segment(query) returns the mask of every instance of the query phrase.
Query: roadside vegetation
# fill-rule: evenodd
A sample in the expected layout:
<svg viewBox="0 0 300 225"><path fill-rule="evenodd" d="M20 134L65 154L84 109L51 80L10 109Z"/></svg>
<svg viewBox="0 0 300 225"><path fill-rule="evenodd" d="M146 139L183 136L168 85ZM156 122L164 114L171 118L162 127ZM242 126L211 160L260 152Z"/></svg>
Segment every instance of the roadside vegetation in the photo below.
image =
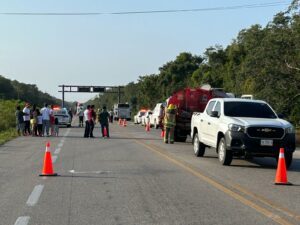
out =
<svg viewBox="0 0 300 225"><path fill-rule="evenodd" d="M195 55L185 52L181 53L172 61L166 63L159 68L159 73L140 76L137 82L131 82L125 86L122 102L130 102L133 108L133 114L137 112L141 107L153 108L157 102L165 101L174 91L187 87L198 87L204 84L209 84L213 87L218 88L222 88L227 92L234 93L237 97L243 94L253 94L255 99L261 99L267 101L277 112L285 115L287 119L299 127L300 117L300 29L299 0L294 0L287 11L278 13L265 27L256 24L246 29L241 30L236 38L226 48L218 45L207 48L203 55ZM90 102L99 107L106 105L111 109L117 101L117 97L110 94L104 94Z"/></svg>
<svg viewBox="0 0 300 225"><path fill-rule="evenodd" d="M13 138L17 136L17 133L15 127L16 126L15 111L16 105L20 103L16 100L0 100L0 145Z"/></svg>

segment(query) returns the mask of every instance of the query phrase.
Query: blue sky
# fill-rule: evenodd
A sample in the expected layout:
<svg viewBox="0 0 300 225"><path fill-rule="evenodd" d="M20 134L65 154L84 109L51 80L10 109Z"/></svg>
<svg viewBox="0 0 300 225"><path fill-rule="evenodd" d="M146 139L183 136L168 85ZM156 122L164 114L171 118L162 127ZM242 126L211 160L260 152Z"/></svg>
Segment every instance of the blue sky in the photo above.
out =
<svg viewBox="0 0 300 225"><path fill-rule="evenodd" d="M135 81L142 75L157 73L159 67L176 57L179 53L185 51L200 55L210 46L217 44L225 46L231 43L241 29L248 28L254 24L260 24L264 26L271 20L275 14L286 9L290 1L277 1L285 3L274 7L231 10L207 11L179 13L146 14L124 15L72 16L38 16L0 15L0 74L10 79L14 79L26 83L36 84L39 89L60 98L62 93L58 93L58 85L64 84L71 85L125 85L130 82ZM107 12L158 10L222 7L261 3L276 2L275 0L155 0L148 1L132 0L31 0L22 1L9 0L0 2L0 13L15 12L62 12L66 13L79 12ZM85 101L96 94L66 94L66 101Z"/></svg>

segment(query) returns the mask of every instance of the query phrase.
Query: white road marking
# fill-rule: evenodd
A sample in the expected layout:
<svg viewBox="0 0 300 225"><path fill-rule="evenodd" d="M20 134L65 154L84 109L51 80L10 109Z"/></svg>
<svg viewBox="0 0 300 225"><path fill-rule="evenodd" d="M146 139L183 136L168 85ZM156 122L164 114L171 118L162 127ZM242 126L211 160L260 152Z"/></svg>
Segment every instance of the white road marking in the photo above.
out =
<svg viewBox="0 0 300 225"><path fill-rule="evenodd" d="M81 171L69 170L70 173L77 174L92 174L90 173L100 174L111 173L111 171Z"/></svg>
<svg viewBox="0 0 300 225"><path fill-rule="evenodd" d="M59 154L61 150L61 148L57 148L54 152L54 154Z"/></svg>
<svg viewBox="0 0 300 225"><path fill-rule="evenodd" d="M63 143L59 143L58 146L60 149L63 145Z"/></svg>
<svg viewBox="0 0 300 225"><path fill-rule="evenodd" d="M55 163L58 157L59 156L55 155L51 157L52 159L52 163Z"/></svg>
<svg viewBox="0 0 300 225"><path fill-rule="evenodd" d="M35 187L28 199L26 203L29 206L34 206L36 203L37 205L37 203L42 192L43 191L44 185L39 185L35 186Z"/></svg>
<svg viewBox="0 0 300 225"><path fill-rule="evenodd" d="M27 225L29 221L30 217L28 216L21 216L23 217L19 217L16 221L14 225Z"/></svg>

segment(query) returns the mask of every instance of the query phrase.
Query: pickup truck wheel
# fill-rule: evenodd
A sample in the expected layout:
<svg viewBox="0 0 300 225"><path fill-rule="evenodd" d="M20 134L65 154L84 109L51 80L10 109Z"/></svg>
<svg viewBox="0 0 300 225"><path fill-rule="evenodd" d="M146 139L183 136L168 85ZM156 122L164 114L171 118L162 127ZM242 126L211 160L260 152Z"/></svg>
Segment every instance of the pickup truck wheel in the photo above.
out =
<svg viewBox="0 0 300 225"><path fill-rule="evenodd" d="M205 152L205 145L202 143L200 141L197 133L196 133L193 140L194 150L195 155L198 157L203 157Z"/></svg>
<svg viewBox="0 0 300 225"><path fill-rule="evenodd" d="M222 137L219 142L218 145L218 156L219 160L222 164L223 165L230 165L233 157L232 152L226 149L226 142L224 137Z"/></svg>

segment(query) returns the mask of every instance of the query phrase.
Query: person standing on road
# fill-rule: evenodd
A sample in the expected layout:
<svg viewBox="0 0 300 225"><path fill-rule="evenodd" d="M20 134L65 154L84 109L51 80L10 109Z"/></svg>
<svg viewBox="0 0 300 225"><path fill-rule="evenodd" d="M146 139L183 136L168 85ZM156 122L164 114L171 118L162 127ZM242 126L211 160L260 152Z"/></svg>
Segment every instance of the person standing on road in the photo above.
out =
<svg viewBox="0 0 300 225"><path fill-rule="evenodd" d="M77 111L77 114L79 118L79 127L83 127L83 123L84 111L82 107L83 106L80 106Z"/></svg>
<svg viewBox="0 0 300 225"><path fill-rule="evenodd" d="M90 131L89 136L90 138L94 138L93 132L95 125L96 117L95 106L93 105L91 105L89 113L89 119Z"/></svg>
<svg viewBox="0 0 300 225"><path fill-rule="evenodd" d="M46 130L47 137L48 135L49 137L49 133L50 119L50 115L52 114L52 110L48 108L48 105L49 104L45 103L43 108L41 110L43 125L42 132L42 136L44 136Z"/></svg>
<svg viewBox="0 0 300 225"><path fill-rule="evenodd" d="M90 118L89 117L90 105L87 105L87 107L84 112L83 115L84 113L85 128L84 134L84 138L88 138L90 133L90 129L89 120Z"/></svg>
<svg viewBox="0 0 300 225"><path fill-rule="evenodd" d="M105 136L104 129L105 127L106 129L106 135L108 139L109 137L109 125L110 115L107 111L107 110L106 106L104 106L101 113L98 115L98 119L100 123L102 135L103 138Z"/></svg>
<svg viewBox="0 0 300 225"><path fill-rule="evenodd" d="M69 109L68 113L71 119L70 118L72 124L73 115L72 108L69 108Z"/></svg>
<svg viewBox="0 0 300 225"><path fill-rule="evenodd" d="M29 109L30 104L28 103L26 103L24 109L23 107L23 112L25 115L23 116L24 122L24 131L25 135L30 135L31 131L30 133L30 107Z"/></svg>
<svg viewBox="0 0 300 225"><path fill-rule="evenodd" d="M165 133L164 140L165 143L168 143L169 135L170 137L170 143L173 144L174 142L174 131L176 123L176 106L172 104L170 104L167 108L165 113L164 122Z"/></svg>
<svg viewBox="0 0 300 225"><path fill-rule="evenodd" d="M18 107L17 105L15 114L16 118L16 128L19 136L24 135L22 136L26 135L24 133L24 117L25 113L24 115L23 111L21 111L21 107L19 105Z"/></svg>

